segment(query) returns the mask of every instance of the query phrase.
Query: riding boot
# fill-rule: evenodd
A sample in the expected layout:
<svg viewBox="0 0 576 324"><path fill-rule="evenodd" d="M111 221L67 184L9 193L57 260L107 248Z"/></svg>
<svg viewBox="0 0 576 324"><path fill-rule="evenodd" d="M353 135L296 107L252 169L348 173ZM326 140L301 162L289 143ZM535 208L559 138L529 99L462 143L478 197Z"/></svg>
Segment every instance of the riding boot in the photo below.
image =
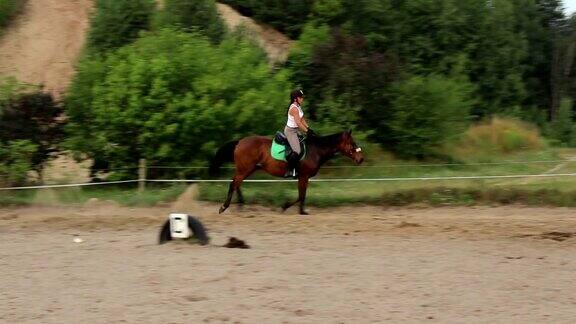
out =
<svg viewBox="0 0 576 324"><path fill-rule="evenodd" d="M284 176L286 178L297 178L297 167L299 163L299 155L293 152L291 154L286 157L287 162L288 164L286 172Z"/></svg>

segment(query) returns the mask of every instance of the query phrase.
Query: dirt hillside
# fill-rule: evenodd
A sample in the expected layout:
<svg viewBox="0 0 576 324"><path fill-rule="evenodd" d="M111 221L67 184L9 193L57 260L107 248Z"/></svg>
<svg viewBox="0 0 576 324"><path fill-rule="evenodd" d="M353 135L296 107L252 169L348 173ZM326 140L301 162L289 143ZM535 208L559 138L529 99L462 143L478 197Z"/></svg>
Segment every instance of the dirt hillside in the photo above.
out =
<svg viewBox="0 0 576 324"><path fill-rule="evenodd" d="M92 7L92 0L28 0L23 12L0 40L0 76L11 76L28 83L45 85L45 89L59 96L65 91L74 73L74 65L84 44L86 32L89 24L89 14Z"/></svg>
<svg viewBox="0 0 576 324"><path fill-rule="evenodd" d="M267 54L269 59L272 64L276 63L283 62L287 59L292 41L288 37L271 27L262 23L258 23L247 17L243 16L228 5L222 4L217 4L218 11L227 27L232 30L242 26L255 41L258 45L264 49Z"/></svg>
<svg viewBox="0 0 576 324"><path fill-rule="evenodd" d="M74 66L85 42L86 32L89 26L89 17L93 4L93 0L28 0L23 12L17 18L0 40L0 76L12 76L27 83L44 85L45 89L59 96L65 91L74 74ZM268 54L271 62L278 62L286 59L292 42L288 37L268 26L255 22L249 18L241 15L229 6L219 3L217 7L221 16L228 28L233 30L243 25L249 33Z"/></svg>

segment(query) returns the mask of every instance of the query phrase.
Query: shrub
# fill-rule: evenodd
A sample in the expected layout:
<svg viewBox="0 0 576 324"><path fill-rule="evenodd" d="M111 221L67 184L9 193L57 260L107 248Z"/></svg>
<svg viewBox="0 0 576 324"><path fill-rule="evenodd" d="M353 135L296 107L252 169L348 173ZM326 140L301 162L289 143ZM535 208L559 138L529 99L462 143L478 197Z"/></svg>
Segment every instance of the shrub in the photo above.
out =
<svg viewBox="0 0 576 324"><path fill-rule="evenodd" d="M107 58L94 58L80 64L79 72L67 100L67 110L70 120L67 146L76 152L107 161L113 167L135 166L139 158L145 158L155 164L177 164L202 163L213 154L215 149L227 141L251 134L271 134L282 127L285 118L286 96L291 87L287 81L288 75L283 71L274 74L270 71L263 52L248 42L235 38L226 39L219 45L212 45L206 38L199 35L167 29L154 34L146 35L134 43L111 53Z"/></svg>
<svg viewBox="0 0 576 324"><path fill-rule="evenodd" d="M567 98L563 98L559 107L558 117L557 120L546 125L545 126L545 134L552 139L561 144L568 146L576 146L576 127L573 122L573 104L571 99Z"/></svg>
<svg viewBox="0 0 576 324"><path fill-rule="evenodd" d="M33 159L38 147L28 140L14 140L16 141L0 142L0 186L8 186L21 185L25 183L29 172L33 166Z"/></svg>
<svg viewBox="0 0 576 324"><path fill-rule="evenodd" d="M244 15L250 16L259 21L269 24L292 38L296 38L300 33L306 21L307 16L310 14L314 1L312 0L280 0L272 1L250 0L224 0L223 2L233 7Z"/></svg>
<svg viewBox="0 0 576 324"><path fill-rule="evenodd" d="M515 119L507 119L495 117L491 119L477 124L469 128L452 149L452 155L460 158L466 161L466 157L472 156L488 158L497 155L507 154L530 150L539 150L544 148L545 144L537 128L525 122Z"/></svg>
<svg viewBox="0 0 576 324"><path fill-rule="evenodd" d="M472 104L471 95L472 88L470 84L460 78L451 78L433 75L426 77L413 77L394 86L391 101L392 114L389 124L390 132L389 136L392 143L392 149L402 156L420 158L436 154L441 146L461 135L469 121L469 112Z"/></svg>
<svg viewBox="0 0 576 324"><path fill-rule="evenodd" d="M0 32L4 26L5 28L10 21L23 7L26 1L27 0L4 0L0 2Z"/></svg>
<svg viewBox="0 0 576 324"><path fill-rule="evenodd" d="M55 101L51 94L45 93L36 88L28 87L9 79L0 85L0 145L15 148L19 152L23 152L21 148L34 148L29 161L34 169L40 172L43 165L57 149L58 143L62 140L63 130L63 121L61 117L63 110L60 104ZM18 157L25 156L18 152ZM24 146L22 141L27 142ZM25 159L28 161L28 154Z"/></svg>
<svg viewBox="0 0 576 324"><path fill-rule="evenodd" d="M120 47L135 40L141 31L149 29L152 14L155 8L155 0L97 0L95 12L94 16L92 17L90 31L88 37L88 48L93 52L99 53Z"/></svg>
<svg viewBox="0 0 576 324"><path fill-rule="evenodd" d="M221 41L224 34L224 26L218 14L214 0L165 0L163 8L159 15L160 26L166 27L171 26L200 32L209 37L215 43Z"/></svg>
<svg viewBox="0 0 576 324"><path fill-rule="evenodd" d="M294 78L309 96L310 100L306 101L306 108L312 118L322 123L327 122L343 122L342 126L350 124L357 124L369 129L378 129L379 134L387 134L387 131L380 129L382 121L387 120L389 116L389 110L388 99L385 95L385 91L399 76L399 66L395 56L384 53L373 52L369 50L367 40L362 36L353 36L340 29L330 29L325 25L316 26L312 25L307 25L304 33L291 55L289 65L293 69ZM381 138L375 138L376 142Z"/></svg>

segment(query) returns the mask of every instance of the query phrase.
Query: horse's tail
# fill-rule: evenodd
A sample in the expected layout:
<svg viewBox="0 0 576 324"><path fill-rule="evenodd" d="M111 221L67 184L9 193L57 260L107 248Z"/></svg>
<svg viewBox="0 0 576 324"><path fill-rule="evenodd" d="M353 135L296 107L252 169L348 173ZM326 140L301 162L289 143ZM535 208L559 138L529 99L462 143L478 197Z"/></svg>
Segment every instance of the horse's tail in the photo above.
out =
<svg viewBox="0 0 576 324"><path fill-rule="evenodd" d="M220 147L211 161L209 169L209 176L213 176L217 175L222 164L226 162L230 162L234 161L234 152L235 148L239 141L235 140L227 143Z"/></svg>

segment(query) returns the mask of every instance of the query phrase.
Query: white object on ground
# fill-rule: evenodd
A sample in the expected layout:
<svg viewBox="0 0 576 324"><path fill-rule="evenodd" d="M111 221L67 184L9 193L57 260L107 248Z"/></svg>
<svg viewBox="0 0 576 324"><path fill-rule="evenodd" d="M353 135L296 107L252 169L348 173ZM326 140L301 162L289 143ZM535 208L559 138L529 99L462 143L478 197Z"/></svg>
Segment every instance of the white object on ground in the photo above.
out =
<svg viewBox="0 0 576 324"><path fill-rule="evenodd" d="M190 230L188 224L188 214L172 213L169 216L170 226L170 230L172 238L177 238L186 239L191 236Z"/></svg>

